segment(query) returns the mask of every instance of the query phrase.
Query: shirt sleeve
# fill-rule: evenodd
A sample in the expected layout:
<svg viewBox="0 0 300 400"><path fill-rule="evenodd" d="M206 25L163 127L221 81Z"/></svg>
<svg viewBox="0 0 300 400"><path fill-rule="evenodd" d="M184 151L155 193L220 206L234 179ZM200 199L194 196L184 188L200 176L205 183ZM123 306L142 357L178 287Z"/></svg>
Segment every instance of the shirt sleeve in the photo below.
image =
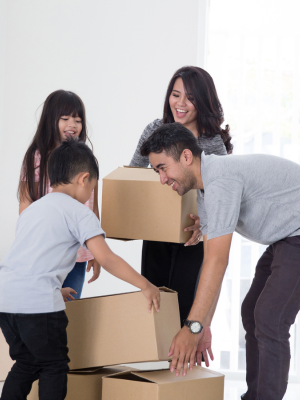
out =
<svg viewBox="0 0 300 400"><path fill-rule="evenodd" d="M207 214L205 209L204 198L200 190L197 190L197 207L198 215L200 219L200 229L201 231L203 236L207 234Z"/></svg>
<svg viewBox="0 0 300 400"><path fill-rule="evenodd" d="M105 233L101 227L100 222L96 216L91 210L87 209L84 217L78 222L76 227L73 232L74 235L80 243L83 248L87 250L89 249L86 246L85 242L89 239L96 236L101 235L105 238Z"/></svg>
<svg viewBox="0 0 300 400"><path fill-rule="evenodd" d="M157 119L155 120L149 124L147 126L144 130L139 140L137 147L130 163L130 166L139 167L148 167L150 163L149 158L141 155L140 152L142 144L146 141L157 128L161 126L162 122L161 120Z"/></svg>
<svg viewBox="0 0 300 400"><path fill-rule="evenodd" d="M205 208L207 215L207 240L211 239L232 233L234 232L238 221L243 191L243 184L237 180L220 178L215 180L209 184L205 191L204 200Z"/></svg>

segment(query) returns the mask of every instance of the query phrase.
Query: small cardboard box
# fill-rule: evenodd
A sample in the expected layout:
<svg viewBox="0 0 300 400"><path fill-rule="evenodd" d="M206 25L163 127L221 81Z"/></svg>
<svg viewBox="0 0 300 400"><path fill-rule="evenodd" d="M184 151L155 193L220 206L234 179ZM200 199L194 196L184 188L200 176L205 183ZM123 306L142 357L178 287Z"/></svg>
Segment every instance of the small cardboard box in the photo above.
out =
<svg viewBox="0 0 300 400"><path fill-rule="evenodd" d="M0 330L0 381L4 381L6 379L7 375L11 368L14 363L14 361L10 358L9 351L9 347L5 339L1 329Z"/></svg>
<svg viewBox="0 0 300 400"><path fill-rule="evenodd" d="M120 367L100 368L94 368L94 369L71 372L68 373L68 382L67 395L65 400L82 400L86 399L91 400L102 400L102 378L109 375L127 371L138 371L132 368L119 366ZM38 389L38 382L40 381L35 381L33 385L30 393L27 398L29 400L39 400Z"/></svg>
<svg viewBox="0 0 300 400"><path fill-rule="evenodd" d="M141 292L137 292L77 300L67 303L66 311L69 321L67 331L70 363L68 367L72 370L121 364L151 361L160 361L169 360L168 353L173 338L180 329L180 323L177 293L165 288L161 288L161 307L160 312L148 312L146 299Z"/></svg>
<svg viewBox="0 0 300 400"><path fill-rule="evenodd" d="M128 372L121 373L103 378L102 400L187 400L191 399L204 400L223 400L224 392L224 375L218 373L199 366L192 369L194 370L188 372L186 378L181 375L177 377L168 370L150 371Z"/></svg>
<svg viewBox="0 0 300 400"><path fill-rule="evenodd" d="M179 196L170 186L160 184L159 176L153 169L147 168L122 167L117 169L108 175L103 180L101 224L108 238L125 239L139 239L155 241L183 243L189 240L192 233L182 231L188 226L194 225L189 214L197 214L196 190L191 190L183 196Z"/></svg>

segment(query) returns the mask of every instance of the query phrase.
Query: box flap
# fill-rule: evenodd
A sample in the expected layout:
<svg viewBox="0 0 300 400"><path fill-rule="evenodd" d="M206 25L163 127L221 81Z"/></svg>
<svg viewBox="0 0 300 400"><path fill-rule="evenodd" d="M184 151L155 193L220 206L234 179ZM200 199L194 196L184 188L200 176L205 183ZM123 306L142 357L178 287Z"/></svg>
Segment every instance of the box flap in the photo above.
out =
<svg viewBox="0 0 300 400"><path fill-rule="evenodd" d="M133 168L146 169L150 169L154 170L154 168L147 167L143 167L133 166L123 165L124 168Z"/></svg>
<svg viewBox="0 0 300 400"><path fill-rule="evenodd" d="M110 180L133 181L149 181L156 182L160 184L160 179L158 174L151 168L130 167L123 168L125 167L119 167L103 178L103 180Z"/></svg>
<svg viewBox="0 0 300 400"><path fill-rule="evenodd" d="M113 375L123 373L127 373L131 371L139 371L138 369L126 366L115 366L111 367L96 367L83 369L73 370L69 371L68 374L73 375L84 375L101 374L105 376L108 375Z"/></svg>
<svg viewBox="0 0 300 400"><path fill-rule="evenodd" d="M177 293L177 292L164 286L163 287L159 287L159 290L162 292Z"/></svg>
<svg viewBox="0 0 300 400"><path fill-rule="evenodd" d="M191 372L190 369L185 377L181 376L176 377L175 373L170 373L172 372L168 369L152 371L131 372L131 374L135 375L139 377L154 383L161 384L166 384L179 382L184 381L188 381L202 379L206 379L220 377L224 376L224 375L214 371L209 370L205 368L199 366L195 366Z"/></svg>

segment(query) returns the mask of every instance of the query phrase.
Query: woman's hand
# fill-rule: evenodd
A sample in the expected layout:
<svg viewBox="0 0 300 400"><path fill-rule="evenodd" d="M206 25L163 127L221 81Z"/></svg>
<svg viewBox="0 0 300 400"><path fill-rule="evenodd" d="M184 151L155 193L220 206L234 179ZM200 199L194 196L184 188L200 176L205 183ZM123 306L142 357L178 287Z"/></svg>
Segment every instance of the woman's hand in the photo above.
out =
<svg viewBox="0 0 300 400"><path fill-rule="evenodd" d="M160 294L159 289L148 281L147 287L144 289L142 289L142 293L143 293L147 300L148 306L148 311L151 312L152 306L152 302L154 306L156 311L159 312L160 308Z"/></svg>
<svg viewBox="0 0 300 400"><path fill-rule="evenodd" d="M194 225L188 227L184 229L185 232L190 231L194 232L193 233L191 238L186 242L184 246L196 245L197 244L200 242L202 236L202 232L200 230L200 217L192 214L190 214L191 219L195 220L194 221Z"/></svg>
<svg viewBox="0 0 300 400"><path fill-rule="evenodd" d="M93 268L93 274L92 278L87 282L90 283L91 283L97 279L98 279L99 276L101 271L101 267L99 263L94 259L90 260L89 259L86 270L88 272L90 272L91 268Z"/></svg>
<svg viewBox="0 0 300 400"><path fill-rule="evenodd" d="M65 302L72 301L70 300L75 300L75 299L71 294L71 293L76 294L78 293L73 289L69 287L65 287L67 288L62 288L61 291L64 301Z"/></svg>

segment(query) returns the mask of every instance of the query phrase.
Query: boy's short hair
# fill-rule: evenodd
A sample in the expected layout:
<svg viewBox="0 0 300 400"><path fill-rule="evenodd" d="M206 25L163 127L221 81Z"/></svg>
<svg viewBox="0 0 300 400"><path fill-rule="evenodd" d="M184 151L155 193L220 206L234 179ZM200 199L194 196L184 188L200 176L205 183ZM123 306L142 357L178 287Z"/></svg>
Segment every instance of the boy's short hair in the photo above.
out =
<svg viewBox="0 0 300 400"><path fill-rule="evenodd" d="M182 153L185 149L189 149L192 153L194 157L201 158L201 154L202 150L199 146L195 137L191 131L179 123L168 123L164 124L154 131L150 137L145 141L141 147L140 152L142 156L149 156L150 153L154 153L158 154L164 151L167 155L172 157L176 162L179 162Z"/></svg>
<svg viewBox="0 0 300 400"><path fill-rule="evenodd" d="M99 179L99 169L97 160L92 151L86 144L80 141L71 138L66 141L63 141L61 145L51 152L48 163L48 174L50 182L50 186L55 186L63 184L69 184L75 176L82 172L88 172L90 175L88 180Z"/></svg>

